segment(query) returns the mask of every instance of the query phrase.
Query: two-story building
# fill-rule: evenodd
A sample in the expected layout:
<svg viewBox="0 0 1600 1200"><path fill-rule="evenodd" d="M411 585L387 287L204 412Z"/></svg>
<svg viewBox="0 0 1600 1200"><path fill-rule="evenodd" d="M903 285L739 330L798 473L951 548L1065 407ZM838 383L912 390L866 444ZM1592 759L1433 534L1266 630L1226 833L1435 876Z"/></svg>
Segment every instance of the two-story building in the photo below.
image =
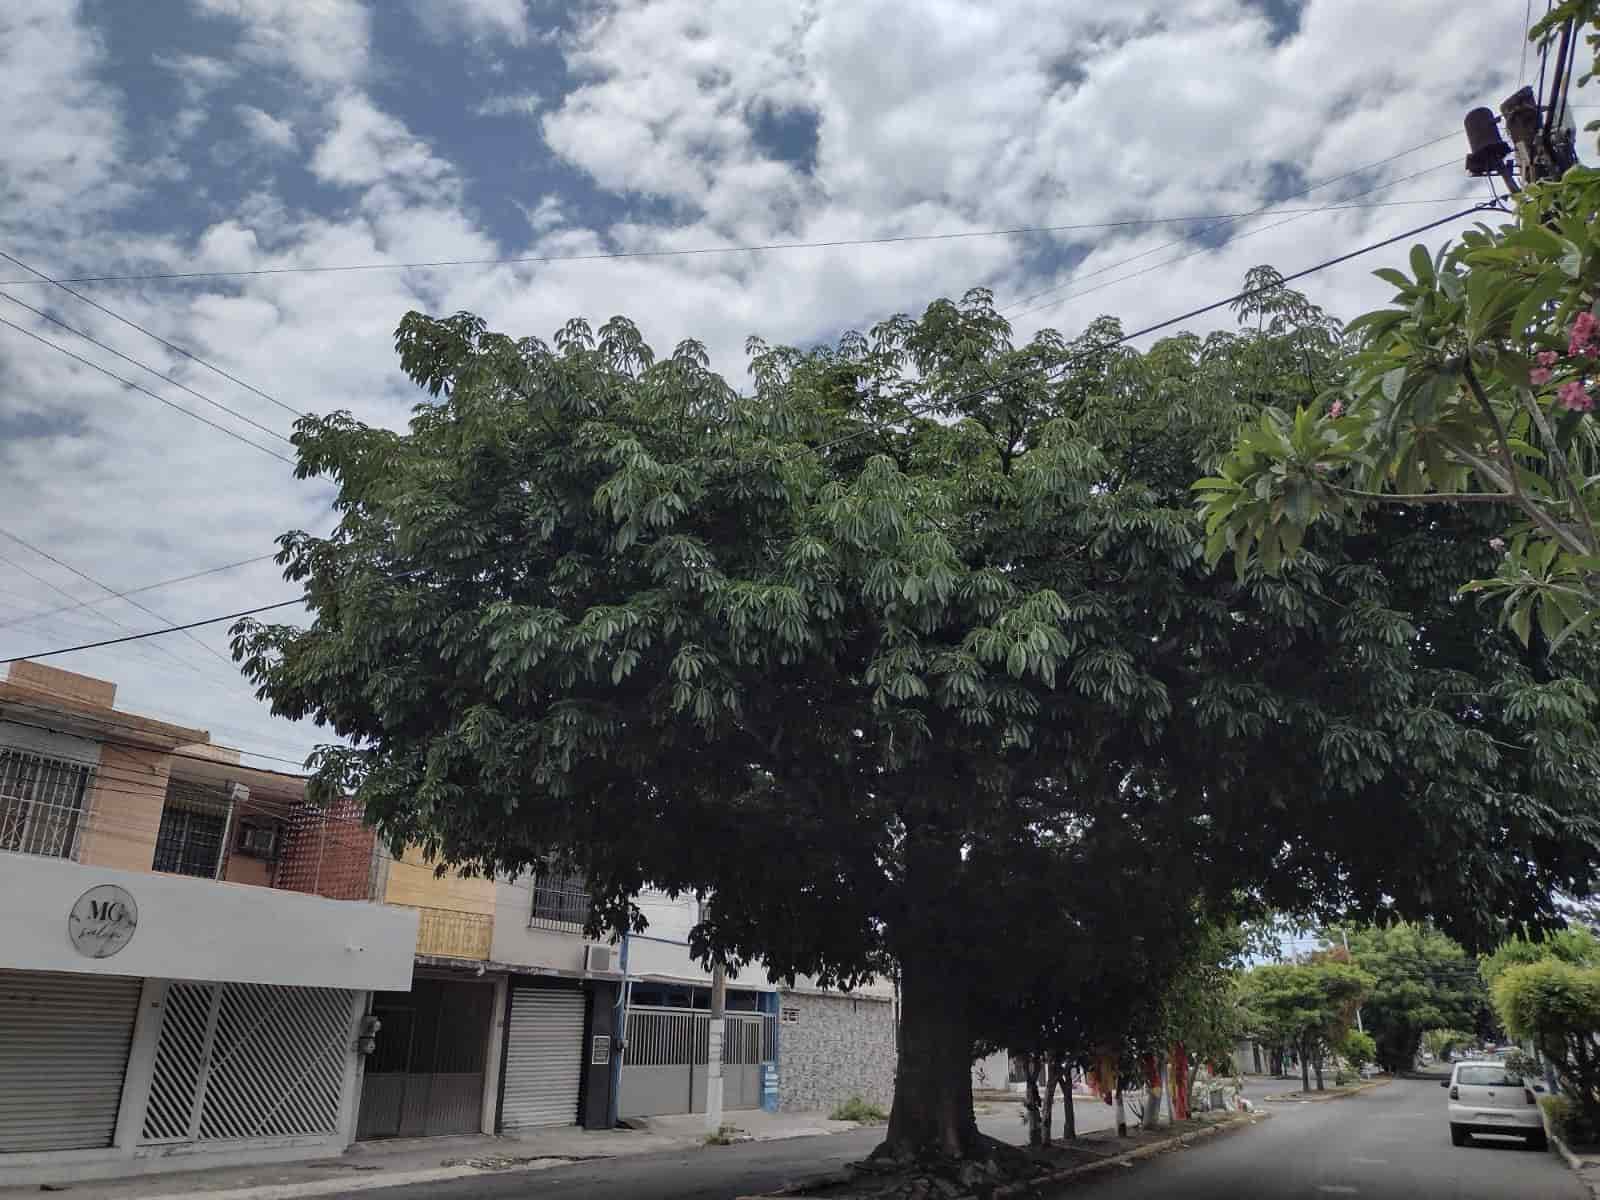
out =
<svg viewBox="0 0 1600 1200"><path fill-rule="evenodd" d="M407 910L324 898L273 886L304 800L302 778L243 767L198 731L116 709L115 684L19 661L0 688L0 1183L48 1182L204 1165L322 1156L345 1148L355 1131L364 1025L373 991L411 987L417 918Z"/></svg>
<svg viewBox="0 0 1600 1200"><path fill-rule="evenodd" d="M0 857L8 903L0 908L0 1184L331 1154L360 1139L525 1131L564 1124L606 1129L622 1119L704 1111L708 1068L711 979L688 951L699 901L650 891L638 898L649 928L614 944L584 938L590 902L581 880L546 874L500 881L438 873L414 851L391 856L349 801L321 809L305 802L305 777L243 766L204 733L117 710L114 684L23 662L0 685ZM801 984L782 990L748 967L726 989L725 1108L829 1109L854 1095L887 1105L893 1082L895 1010L887 985L841 994Z"/></svg>

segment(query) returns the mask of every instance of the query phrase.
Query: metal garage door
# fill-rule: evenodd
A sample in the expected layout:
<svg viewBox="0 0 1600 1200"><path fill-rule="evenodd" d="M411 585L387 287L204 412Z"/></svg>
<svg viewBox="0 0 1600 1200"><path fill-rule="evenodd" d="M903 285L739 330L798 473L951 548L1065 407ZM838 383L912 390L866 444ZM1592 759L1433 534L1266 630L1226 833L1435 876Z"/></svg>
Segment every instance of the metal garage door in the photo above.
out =
<svg viewBox="0 0 1600 1200"><path fill-rule="evenodd" d="M576 1124L583 1056L585 994L579 989L518 988L513 990L507 1043L502 1121L505 1128Z"/></svg>
<svg viewBox="0 0 1600 1200"><path fill-rule="evenodd" d="M108 1147L112 1144L142 983L142 979L69 974L0 971L0 1153Z"/></svg>

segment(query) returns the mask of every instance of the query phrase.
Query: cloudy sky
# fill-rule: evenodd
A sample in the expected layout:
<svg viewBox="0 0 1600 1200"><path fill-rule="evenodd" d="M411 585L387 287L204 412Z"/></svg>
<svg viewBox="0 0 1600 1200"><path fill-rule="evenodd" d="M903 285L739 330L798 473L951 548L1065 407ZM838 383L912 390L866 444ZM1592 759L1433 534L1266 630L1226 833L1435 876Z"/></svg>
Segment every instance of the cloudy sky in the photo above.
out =
<svg viewBox="0 0 1600 1200"><path fill-rule="evenodd" d="M295 411L347 410L398 427L419 397L397 371L390 335L406 310L475 311L506 333L548 335L571 316L632 316L658 349L698 336L731 381L745 380L744 337L809 344L979 284L991 286L1024 337L1044 323L1072 333L1104 311L1136 328L1225 295L1259 261L1291 271L1452 212L1486 191L1462 174L1461 114L1510 93L1519 73L1523 0L1479 4L1467 21L1457 0L985 0L672 1L562 4L539 0L4 0L0 19L0 252L54 279L124 276L71 285L101 310L0 260L0 339L0 659L216 615L294 595L265 560L154 588L148 586L270 554L278 532L331 527L326 488L295 482L282 456ZM298 760L319 734L271 718L227 662L224 625L46 661L118 681L122 706L212 730L214 740ZM1306 290L1341 316L1384 298L1370 259L1315 275ZM989 231L1075 225L1048 233L617 259L584 256ZM1279 208L1238 222L1106 223L1244 212ZM416 268L401 263L517 258L570 260ZM149 389L134 392L62 350ZM99 349L48 318L103 341Z"/></svg>

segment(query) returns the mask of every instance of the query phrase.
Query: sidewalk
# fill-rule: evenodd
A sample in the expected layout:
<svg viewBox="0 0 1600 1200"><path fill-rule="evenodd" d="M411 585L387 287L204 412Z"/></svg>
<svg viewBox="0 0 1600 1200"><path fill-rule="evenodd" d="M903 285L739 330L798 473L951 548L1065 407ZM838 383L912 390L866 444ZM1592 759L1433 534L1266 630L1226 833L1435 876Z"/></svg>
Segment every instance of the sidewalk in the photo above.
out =
<svg viewBox="0 0 1600 1200"><path fill-rule="evenodd" d="M192 1200L200 1196L222 1195L231 1200L294 1200L339 1192L435 1182L489 1173L546 1169L577 1161L701 1147L705 1134L703 1114L635 1119L638 1129L594 1131L566 1127L499 1136L469 1135L359 1143L341 1156L298 1163L216 1168L62 1184L0 1187L0 1200L17 1200L59 1190L75 1200ZM724 1121L754 1141L772 1141L850 1131L859 1127L856 1123L829 1120L824 1113L769 1113L758 1110L727 1112Z"/></svg>

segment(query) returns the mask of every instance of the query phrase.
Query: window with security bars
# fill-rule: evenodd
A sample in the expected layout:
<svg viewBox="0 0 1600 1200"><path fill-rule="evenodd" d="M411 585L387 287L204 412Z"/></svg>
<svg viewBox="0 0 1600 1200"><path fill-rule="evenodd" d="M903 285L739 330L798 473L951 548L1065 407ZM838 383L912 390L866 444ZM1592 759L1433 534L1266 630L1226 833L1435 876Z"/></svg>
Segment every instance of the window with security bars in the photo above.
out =
<svg viewBox="0 0 1600 1200"><path fill-rule="evenodd" d="M174 782L170 784L165 798L152 866L152 870L215 879L219 873L229 822L231 801L221 790Z"/></svg>
<svg viewBox="0 0 1600 1200"><path fill-rule="evenodd" d="M0 850L76 860L86 817L86 807L93 770L88 765L9 748L0 748Z"/></svg>
<svg viewBox="0 0 1600 1200"><path fill-rule="evenodd" d="M541 872L533 877L530 927L576 932L581 931L587 922L590 912L591 901L583 876L575 873Z"/></svg>

